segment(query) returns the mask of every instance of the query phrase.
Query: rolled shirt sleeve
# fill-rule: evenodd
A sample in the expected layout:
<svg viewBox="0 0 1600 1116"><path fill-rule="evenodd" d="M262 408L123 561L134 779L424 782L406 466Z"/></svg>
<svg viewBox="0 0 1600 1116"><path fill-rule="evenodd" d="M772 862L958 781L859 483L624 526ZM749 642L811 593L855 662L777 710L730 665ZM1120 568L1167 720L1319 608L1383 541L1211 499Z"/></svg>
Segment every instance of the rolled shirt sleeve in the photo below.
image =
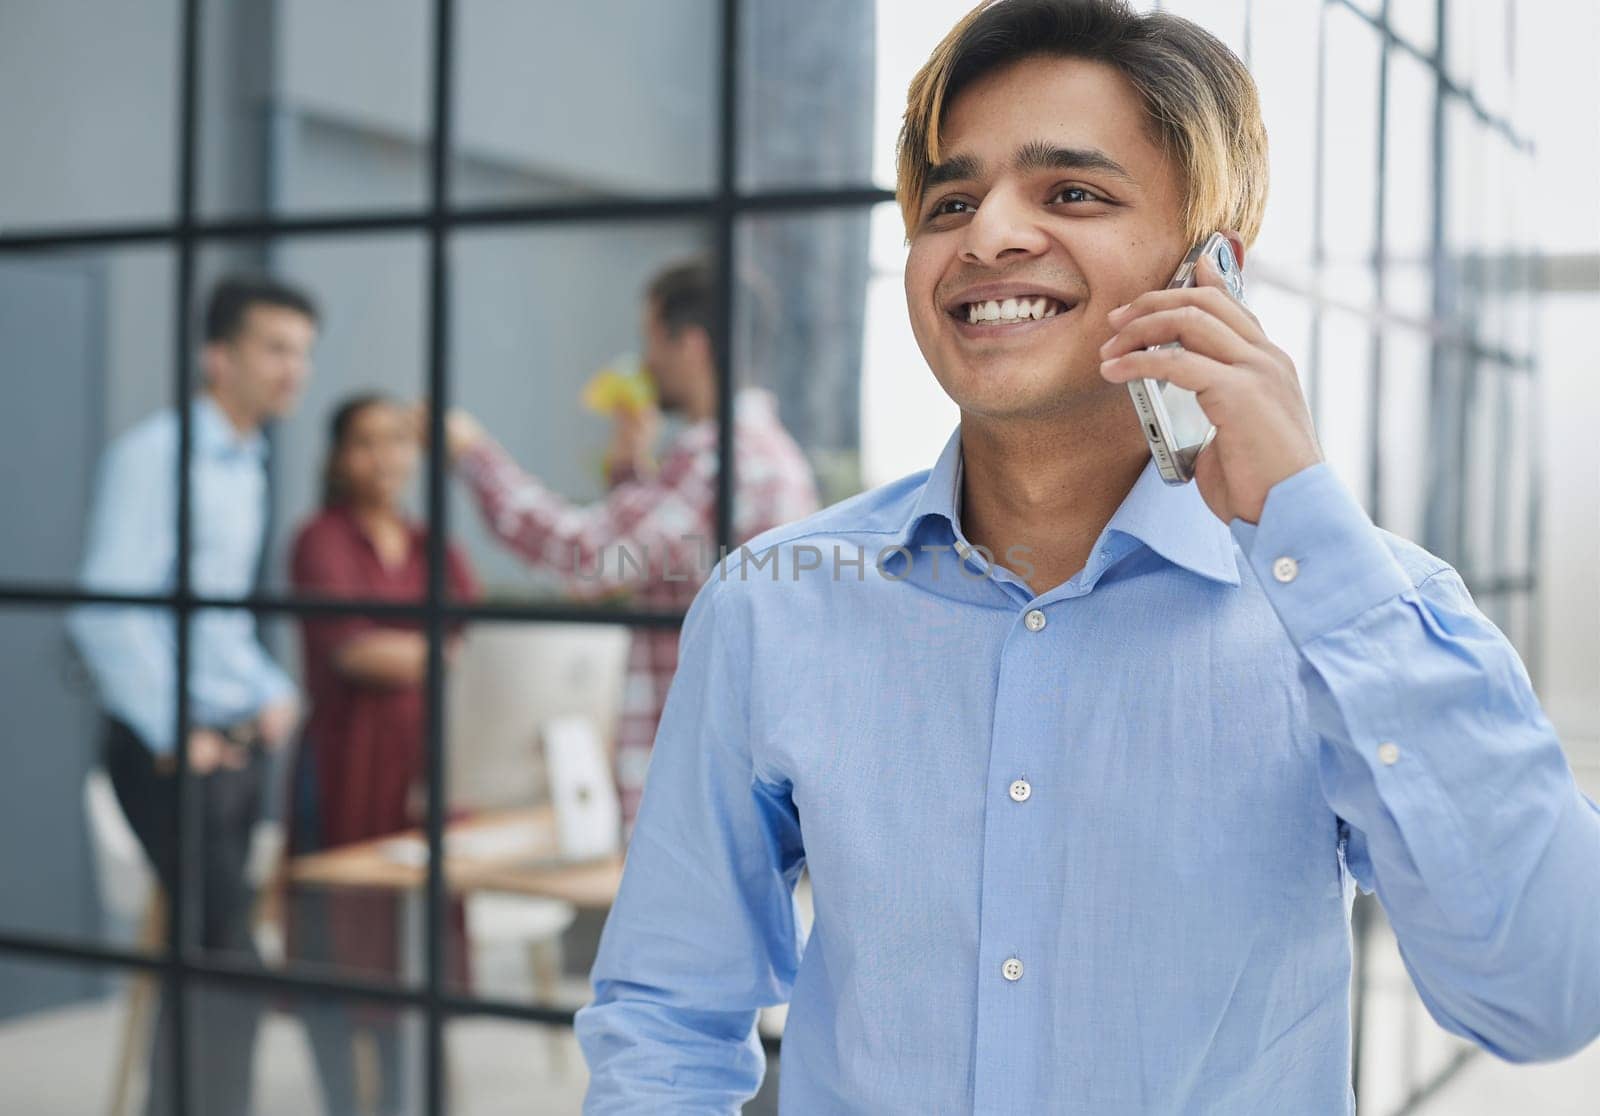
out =
<svg viewBox="0 0 1600 1116"><path fill-rule="evenodd" d="M174 447L158 427L140 428L112 444L101 460L91 504L80 584L85 590L104 593L153 594L168 590L175 556ZM175 642L170 615L156 607L99 604L74 607L67 616L68 633L94 682L105 711L130 726L154 753L172 752L175 734Z"/></svg>
<svg viewBox="0 0 1600 1116"><path fill-rule="evenodd" d="M1396 932L1405 964L1428 1009L1442 1025L1511 1061L1555 1058L1577 1050L1600 1033L1600 811L1579 789L1517 652L1474 603L1457 572L1436 558L1414 581L1380 532L1326 464L1318 463L1282 481L1269 492L1258 526L1236 519L1229 526L1300 656L1310 715L1321 738L1320 773L1325 796L1341 820L1346 865L1365 890L1376 891Z"/></svg>

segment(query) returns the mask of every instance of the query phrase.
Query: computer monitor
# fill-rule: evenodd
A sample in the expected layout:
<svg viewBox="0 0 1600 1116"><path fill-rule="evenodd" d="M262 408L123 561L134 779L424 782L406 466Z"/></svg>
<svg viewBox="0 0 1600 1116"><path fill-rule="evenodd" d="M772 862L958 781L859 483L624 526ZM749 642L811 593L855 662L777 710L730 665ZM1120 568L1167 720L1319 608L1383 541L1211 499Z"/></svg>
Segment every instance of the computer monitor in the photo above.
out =
<svg viewBox="0 0 1600 1116"><path fill-rule="evenodd" d="M591 624L477 622L465 629L464 642L447 679L446 737L449 802L453 809L481 810L550 801L550 781L541 733L550 721L577 713L590 719L610 756L621 699L631 630L621 625Z"/></svg>

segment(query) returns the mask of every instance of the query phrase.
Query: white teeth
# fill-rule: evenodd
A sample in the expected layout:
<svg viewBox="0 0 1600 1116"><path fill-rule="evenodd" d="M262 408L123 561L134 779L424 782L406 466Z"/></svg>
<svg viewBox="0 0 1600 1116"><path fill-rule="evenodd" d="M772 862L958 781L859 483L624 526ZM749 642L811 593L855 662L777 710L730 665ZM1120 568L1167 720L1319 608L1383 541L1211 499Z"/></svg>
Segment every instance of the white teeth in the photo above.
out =
<svg viewBox="0 0 1600 1116"><path fill-rule="evenodd" d="M1034 298L1008 298L1002 301L992 300L967 304L967 319L970 324L992 321L1004 321L1011 322L1043 319L1055 316L1066 308L1062 304L1047 296L1039 296Z"/></svg>

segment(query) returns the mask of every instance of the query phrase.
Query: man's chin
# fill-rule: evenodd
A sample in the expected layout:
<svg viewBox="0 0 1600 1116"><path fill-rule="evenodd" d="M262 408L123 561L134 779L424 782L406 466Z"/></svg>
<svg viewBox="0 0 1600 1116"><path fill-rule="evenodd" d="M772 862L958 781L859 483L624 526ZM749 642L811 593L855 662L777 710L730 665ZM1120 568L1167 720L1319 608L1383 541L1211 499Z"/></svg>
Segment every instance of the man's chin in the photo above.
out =
<svg viewBox="0 0 1600 1116"><path fill-rule="evenodd" d="M998 370L987 373L968 371L954 391L947 382L946 391L964 412L999 420L1004 419L1027 420L1054 413L1065 414L1102 400L1108 387L1115 387L1097 376L1090 382L1067 371L1019 368L1013 371Z"/></svg>

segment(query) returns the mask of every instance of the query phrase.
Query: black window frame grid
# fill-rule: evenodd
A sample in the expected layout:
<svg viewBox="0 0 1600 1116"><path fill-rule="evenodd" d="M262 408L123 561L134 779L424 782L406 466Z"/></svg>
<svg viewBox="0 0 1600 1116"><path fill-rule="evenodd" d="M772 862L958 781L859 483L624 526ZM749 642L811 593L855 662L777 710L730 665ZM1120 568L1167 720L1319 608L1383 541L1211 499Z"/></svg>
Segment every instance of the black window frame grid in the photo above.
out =
<svg viewBox="0 0 1600 1116"><path fill-rule="evenodd" d="M161 244L175 249L174 400L179 422L176 585L170 594L113 594L0 579L0 611L100 603L157 607L175 617L178 715L177 822L182 872L167 899L167 926L182 927L190 904L183 879L193 876L188 765L190 617L207 608L243 608L256 615L351 615L400 617L420 621L427 635L427 804L426 974L422 985L241 965L185 946L185 934L173 933L161 955L0 930L0 955L159 974L170 998L177 1080L186 1081L190 1049L188 988L216 983L311 997L355 998L418 1010L425 1022L423 1111L444 1113L444 1026L451 1019L476 1016L570 1028L575 1011L551 1005L479 998L445 986L443 635L448 624L476 620L670 627L682 624L682 612L545 602L475 604L450 600L444 582L450 475L442 454L429 454L425 463L429 575L426 596L415 602L336 600L254 592L242 598L206 598L191 590L192 496L184 480L194 441L189 401L195 385L194 309L196 258L207 244L400 231L425 234L427 267L426 379L432 444L442 444L449 398L449 236L458 229L493 227L523 229L555 224L697 219L711 226L718 271L717 351L730 354L735 310L734 249L741 219L752 215L863 210L896 200L892 190L873 184L827 188L739 190L740 11L749 0L720 0L716 186L712 193L526 204L450 204L457 0L431 0L433 40L428 77L431 124L426 202L421 208L204 219L197 214L201 26L205 0L181 0L177 201L174 220L0 231L0 257L86 248ZM1450 0L1436 0L1436 48L1423 51L1390 28L1387 0L1376 16L1352 0L1306 0L1319 4L1312 278L1309 284L1267 270L1255 280L1306 300L1312 316L1305 382L1314 417L1320 395L1320 332L1328 309L1362 314L1371 328L1368 488L1361 496L1381 523L1384 450L1378 425L1383 379L1383 325L1421 331L1431 350L1430 400L1447 388L1464 390L1450 413L1435 413L1429 442L1451 450L1429 476L1426 547L1453 558L1463 554L1466 492L1461 475L1470 396L1485 375L1498 390L1503 376L1538 376L1538 341L1525 353L1507 352L1460 326L1449 296L1463 269L1445 244L1448 189L1445 105L1457 100L1515 151L1531 156L1534 146L1446 71ZM1372 306L1346 304L1320 283L1326 262L1323 107L1329 86L1325 17L1336 7L1352 12L1381 38L1379 106ZM1398 317L1384 306L1386 133L1390 57L1405 52L1428 68L1434 79L1431 167L1431 318ZM1523 595L1530 607L1528 663L1536 679L1540 469L1533 454L1526 575L1480 578L1461 570L1479 600ZM733 533L732 377L719 376L716 530L719 548L736 548ZM1353 1047L1359 1081L1363 927L1376 915L1358 900ZM1409 1110L1443 1086L1468 1059L1463 1054L1412 1093L1402 1110ZM1539 258L1516 257L1522 291L1530 293ZM1250 63L1253 0L1245 0L1244 62ZM1466 357L1456 386L1443 355L1449 348ZM1494 518L1504 513L1504 484L1495 485ZM179 1091L176 1116L190 1113L186 1088ZM770 1057L782 1039L762 1036ZM1497 447L1506 437L1503 415L1496 429Z"/></svg>

